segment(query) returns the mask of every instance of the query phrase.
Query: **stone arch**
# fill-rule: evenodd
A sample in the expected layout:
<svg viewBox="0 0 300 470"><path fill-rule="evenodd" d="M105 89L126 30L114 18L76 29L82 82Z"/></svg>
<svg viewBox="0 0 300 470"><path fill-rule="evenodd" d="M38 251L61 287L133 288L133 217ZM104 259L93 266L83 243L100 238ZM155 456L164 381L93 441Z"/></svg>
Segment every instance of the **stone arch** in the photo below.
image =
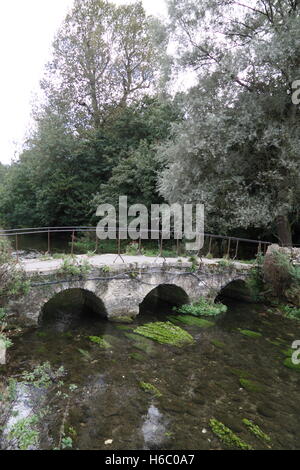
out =
<svg viewBox="0 0 300 470"><path fill-rule="evenodd" d="M229 299L234 299L249 302L251 302L251 293L249 288L247 285L245 278L235 278L229 281L220 288L218 293L216 297L216 301L220 300Z"/></svg>
<svg viewBox="0 0 300 470"><path fill-rule="evenodd" d="M38 320L39 324L55 321L56 315L54 312L53 318L51 318L51 308L55 312L61 311L62 313L66 308L69 309L70 307L74 308L74 316L80 316L84 310L92 313L95 318L107 318L108 314L104 303L100 297L99 297L93 292L84 288L78 287L65 287L67 288L52 292L48 299L44 301L44 302L40 309Z"/></svg>
<svg viewBox="0 0 300 470"><path fill-rule="evenodd" d="M144 297L142 301L139 305L139 312L142 313L148 309L153 309L159 306L159 305L168 307L179 306L185 304L190 303L189 297L186 291L181 287L174 283L161 283L155 287L149 290L149 291Z"/></svg>

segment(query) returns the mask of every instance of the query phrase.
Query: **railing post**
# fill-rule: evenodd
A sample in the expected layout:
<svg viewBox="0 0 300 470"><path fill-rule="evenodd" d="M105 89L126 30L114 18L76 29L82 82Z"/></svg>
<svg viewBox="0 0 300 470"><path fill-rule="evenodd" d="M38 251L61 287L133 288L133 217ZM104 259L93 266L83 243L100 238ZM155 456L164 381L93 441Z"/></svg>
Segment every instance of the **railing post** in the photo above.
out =
<svg viewBox="0 0 300 470"><path fill-rule="evenodd" d="M71 255L75 254L74 253L74 243L75 235L75 231L73 230L71 237L72 237L71 248Z"/></svg>
<svg viewBox="0 0 300 470"><path fill-rule="evenodd" d="M234 259L236 259L238 255L239 241L240 240L237 240L236 245L235 255Z"/></svg>
<svg viewBox="0 0 300 470"><path fill-rule="evenodd" d="M212 237L210 237L209 240L209 247L208 254L211 254L212 241Z"/></svg>
<svg viewBox="0 0 300 470"><path fill-rule="evenodd" d="M259 242L258 247L257 255L261 254L261 250L262 252L261 247L262 246L261 242Z"/></svg>
<svg viewBox="0 0 300 470"><path fill-rule="evenodd" d="M16 234L15 238L16 252L16 256L17 262L19 262L19 258L18 249L19 249L18 244L18 235Z"/></svg>
<svg viewBox="0 0 300 470"><path fill-rule="evenodd" d="M50 230L48 230L48 251L49 255L51 251L50 240Z"/></svg>
<svg viewBox="0 0 300 470"><path fill-rule="evenodd" d="M96 236L95 243L95 253L97 253L98 249L98 240L97 231L95 231L95 238Z"/></svg>
<svg viewBox="0 0 300 470"><path fill-rule="evenodd" d="M227 256L229 259L230 257L230 252L231 242L231 238L229 238L228 241Z"/></svg>

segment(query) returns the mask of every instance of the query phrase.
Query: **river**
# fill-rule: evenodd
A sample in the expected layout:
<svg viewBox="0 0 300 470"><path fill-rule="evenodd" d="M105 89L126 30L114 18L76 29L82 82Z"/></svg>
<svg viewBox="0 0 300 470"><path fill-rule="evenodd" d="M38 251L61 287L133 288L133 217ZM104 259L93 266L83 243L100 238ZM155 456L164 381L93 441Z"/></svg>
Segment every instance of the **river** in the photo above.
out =
<svg viewBox="0 0 300 470"><path fill-rule="evenodd" d="M286 368L283 363L285 358L283 351L291 347L293 341L300 338L300 324L269 313L265 306L234 302L230 302L228 312L220 317L208 328L181 325L195 340L195 344L179 348L147 340L140 342L135 340L132 331L136 326L152 321L165 321L168 311L144 312L132 324L121 326L86 314L72 317L73 311L53 312L53 320L14 339L14 345L9 351L9 364L0 370L7 377L14 377L17 382L15 396L2 438L2 448L18 448L18 444L6 433L20 417L38 415L38 436L29 448L54 449L63 446L78 449L132 450L145 449L173 449L194 450L227 448L212 432L209 425L210 419L214 418L225 424L242 440L256 449L300 449L300 408L299 395L300 375L298 371ZM19 385L22 372L29 372L48 361L53 372L63 366L61 377L53 375L50 386ZM259 426L270 438L269 442L258 439L242 422L246 418ZM103 336L108 344L106 350L89 340L90 336ZM149 393L141 387L141 382L154 385L160 393ZM248 337L239 330L257 331L262 336ZM244 379L249 380L255 387L245 387Z"/></svg>

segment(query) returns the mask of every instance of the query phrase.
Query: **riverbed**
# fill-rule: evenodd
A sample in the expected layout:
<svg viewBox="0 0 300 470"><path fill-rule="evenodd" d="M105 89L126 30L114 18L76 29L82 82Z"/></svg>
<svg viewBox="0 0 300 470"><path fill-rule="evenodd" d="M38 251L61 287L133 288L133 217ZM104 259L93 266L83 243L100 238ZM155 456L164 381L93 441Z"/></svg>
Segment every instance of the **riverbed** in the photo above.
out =
<svg viewBox="0 0 300 470"><path fill-rule="evenodd" d="M244 442L255 449L300 449L300 406L299 397L300 373L284 366L285 352L300 335L300 324L268 312L267 306L230 302L227 313L212 320L213 324L206 328L180 325L194 337L194 344L179 348L145 339L143 343L136 341L133 331L137 326L154 321L166 321L169 311L143 313L131 324L121 326L94 316L80 316L72 320L72 312L53 315L53 320L14 339L14 345L9 351L9 363L1 369L3 377L14 377L17 389L6 424L7 433L2 435L2 448L19 448L18 442L9 436L9 430L22 417L38 416L38 423L34 425L38 432L35 441L28 448L51 449L61 448L123 450L156 449L211 450L228 448L210 429L210 420L215 419L227 426ZM53 372L50 385L24 383L23 375L48 362ZM267 441L258 438L243 424L243 419L248 419L260 428L271 439ZM106 349L89 340L94 336L105 338ZM140 383L152 384L157 392L144 389ZM244 335L243 330L250 330L260 334L255 336ZM61 375L54 373L61 369Z"/></svg>

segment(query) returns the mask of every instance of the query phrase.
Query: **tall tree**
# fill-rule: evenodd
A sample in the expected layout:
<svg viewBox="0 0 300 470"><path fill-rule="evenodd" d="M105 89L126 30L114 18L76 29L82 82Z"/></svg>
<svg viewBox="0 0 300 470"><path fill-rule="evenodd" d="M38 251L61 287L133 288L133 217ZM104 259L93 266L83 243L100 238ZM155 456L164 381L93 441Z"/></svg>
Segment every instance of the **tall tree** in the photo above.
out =
<svg viewBox="0 0 300 470"><path fill-rule="evenodd" d="M142 95L153 86L158 77L160 62L166 42L165 33L158 20L147 17L140 1L129 5L117 6L104 0L75 0L74 8L64 22L53 44L53 59L48 65L48 73L42 83L49 103L61 112L75 130L99 129L105 121L115 115L117 111Z"/></svg>
<svg viewBox="0 0 300 470"><path fill-rule="evenodd" d="M160 189L163 196L171 200L202 201L206 206L208 224L222 231L229 231L236 227L274 227L282 244L291 245L291 222L299 217L300 187L300 171L299 110L291 102L292 82L300 77L300 6L297 0L259 0L242 2L233 0L171 0L169 4L172 32L180 42L178 53L180 66L192 71L197 76L197 84L187 95L185 103L186 121L174 130L173 139L159 150L159 158L167 164L160 183Z"/></svg>

